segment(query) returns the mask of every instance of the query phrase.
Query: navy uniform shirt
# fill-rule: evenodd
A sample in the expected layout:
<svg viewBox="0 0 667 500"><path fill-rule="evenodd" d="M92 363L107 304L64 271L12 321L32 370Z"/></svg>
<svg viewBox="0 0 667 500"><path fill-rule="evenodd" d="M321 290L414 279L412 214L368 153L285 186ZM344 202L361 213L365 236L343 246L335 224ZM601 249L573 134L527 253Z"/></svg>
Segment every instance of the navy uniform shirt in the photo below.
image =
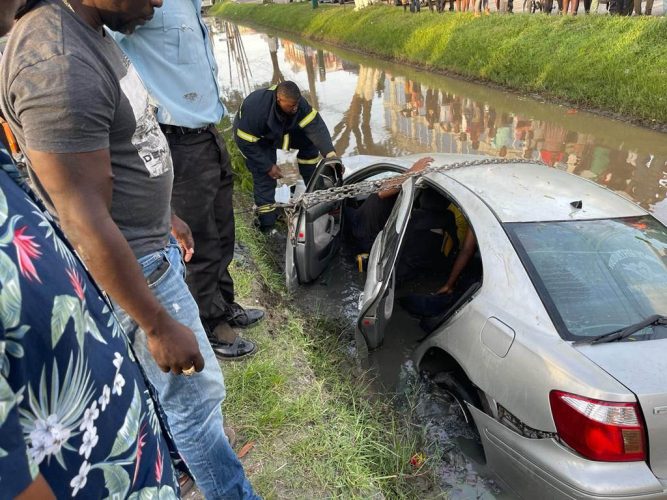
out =
<svg viewBox="0 0 667 500"><path fill-rule="evenodd" d="M267 173L276 161L276 148L288 149L290 142L290 133L301 132L315 145L322 155L326 156L334 150L330 134L321 116L302 96L299 100L297 113L292 116L286 116L281 113L277 104L275 86L265 89L259 89L249 94L244 100L234 120L234 138L241 152L246 159L248 168L257 173Z"/></svg>

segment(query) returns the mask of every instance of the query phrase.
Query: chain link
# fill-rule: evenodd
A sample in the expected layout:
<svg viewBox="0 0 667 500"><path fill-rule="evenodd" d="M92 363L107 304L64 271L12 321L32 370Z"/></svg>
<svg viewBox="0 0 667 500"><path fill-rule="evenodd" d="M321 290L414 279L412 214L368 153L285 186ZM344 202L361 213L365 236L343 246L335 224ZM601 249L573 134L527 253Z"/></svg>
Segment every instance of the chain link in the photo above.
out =
<svg viewBox="0 0 667 500"><path fill-rule="evenodd" d="M486 159L473 160L437 166L431 166L419 171L413 172L408 171L395 176L381 179L361 181L357 183L310 192L303 193L288 203L276 203L270 206L277 208L284 208L290 221L299 208L309 208L325 202L339 201L397 188L409 178L418 178L429 174L476 166L511 164L545 164L537 160L497 158L491 157Z"/></svg>

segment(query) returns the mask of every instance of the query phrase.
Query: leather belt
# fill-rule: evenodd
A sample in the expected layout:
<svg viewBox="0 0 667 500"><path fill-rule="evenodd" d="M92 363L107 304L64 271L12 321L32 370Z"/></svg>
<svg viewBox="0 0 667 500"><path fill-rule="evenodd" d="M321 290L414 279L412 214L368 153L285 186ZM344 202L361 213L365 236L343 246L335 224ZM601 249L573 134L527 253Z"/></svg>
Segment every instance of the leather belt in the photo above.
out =
<svg viewBox="0 0 667 500"><path fill-rule="evenodd" d="M200 134L205 132L209 130L212 125L207 125L203 127L197 128L191 128L166 124L160 124L160 127L164 134L190 135L191 134Z"/></svg>

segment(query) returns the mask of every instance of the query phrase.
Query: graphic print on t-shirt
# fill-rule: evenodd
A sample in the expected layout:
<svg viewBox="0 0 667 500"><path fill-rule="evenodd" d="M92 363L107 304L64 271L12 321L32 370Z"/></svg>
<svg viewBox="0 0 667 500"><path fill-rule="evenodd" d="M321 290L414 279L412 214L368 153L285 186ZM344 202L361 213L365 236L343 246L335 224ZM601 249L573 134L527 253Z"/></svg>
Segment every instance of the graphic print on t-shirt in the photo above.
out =
<svg viewBox="0 0 667 500"><path fill-rule="evenodd" d="M124 58L128 65L126 74L120 81L121 88L131 105L136 120L136 129L132 138L132 143L137 149L139 154L151 177L157 177L169 171L172 167L172 161L167 141L159 127L156 117L156 108L151 105L149 95L135 68Z"/></svg>

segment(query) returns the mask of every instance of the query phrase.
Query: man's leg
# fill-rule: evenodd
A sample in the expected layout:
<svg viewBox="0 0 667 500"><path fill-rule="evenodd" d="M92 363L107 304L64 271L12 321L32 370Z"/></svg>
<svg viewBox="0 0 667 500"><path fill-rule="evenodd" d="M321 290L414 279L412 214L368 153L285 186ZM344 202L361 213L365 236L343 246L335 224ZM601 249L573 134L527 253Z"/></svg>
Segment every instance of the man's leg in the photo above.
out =
<svg viewBox="0 0 667 500"><path fill-rule="evenodd" d="M264 231L269 230L275 225L277 214L276 209L271 207L275 200L275 191L277 184L277 180L273 179L263 172L259 174L255 168L248 167L253 176L254 192L254 200L258 213L257 218L260 230Z"/></svg>
<svg viewBox="0 0 667 500"><path fill-rule="evenodd" d="M222 320L231 326L244 328L255 324L264 317L264 311L257 309L244 309L235 302L234 287L233 280L229 272L229 266L233 260L235 241L235 229L233 199L233 176L231 160L224 141L216 129L212 127L211 131L219 157L219 162L221 166L219 187L213 205L213 209L218 238L217 243L220 257L218 278L216 292L213 301L214 309L222 313ZM244 352L254 352L254 344L245 339L235 348L237 353L242 356ZM236 335L230 341L228 338L218 339L228 343L233 343ZM228 356L234 357L235 352L227 352ZM220 353L220 349L216 348L216 352Z"/></svg>
<svg viewBox="0 0 667 500"><path fill-rule="evenodd" d="M184 270L179 249L173 240L166 249L141 258L139 262L154 294L174 319L189 327L195 333L205 364L204 370L191 376L177 375L162 372L153 359L147 347L145 332L120 308L116 307L116 313L124 329L132 340L135 352L151 383L155 386L179 451L195 476L196 482L207 498L223 499L256 498L239 461L224 434L221 404L225 396L224 379L200 321L198 308L183 278Z"/></svg>
<svg viewBox="0 0 667 500"><path fill-rule="evenodd" d="M172 194L172 210L190 226L195 243L195 252L187 266L187 283L199 307L203 323L212 331L227 311L216 299L219 294L218 285L221 267L229 264L231 257L226 262L216 219L216 201L221 188L221 156L215 139L209 131L199 134L181 135L167 134L174 166L174 184Z"/></svg>
<svg viewBox="0 0 667 500"><path fill-rule="evenodd" d="M214 209L215 221L219 238L219 246L221 257L219 268L218 287L226 304L234 303L234 284L228 268L232 261L234 253L235 235L235 226L233 204L233 177L231 160L224 141L214 128L212 132L217 148L221 167L219 188L214 203Z"/></svg>

